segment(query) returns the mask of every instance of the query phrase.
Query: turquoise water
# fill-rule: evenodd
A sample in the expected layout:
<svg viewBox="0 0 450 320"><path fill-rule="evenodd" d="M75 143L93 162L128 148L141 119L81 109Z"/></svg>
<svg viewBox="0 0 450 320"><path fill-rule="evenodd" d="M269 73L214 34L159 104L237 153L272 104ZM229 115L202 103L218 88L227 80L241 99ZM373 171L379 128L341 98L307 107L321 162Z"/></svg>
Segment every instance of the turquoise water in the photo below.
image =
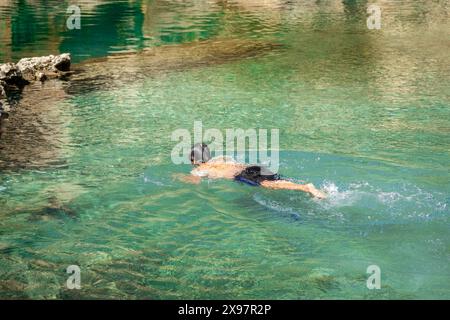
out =
<svg viewBox="0 0 450 320"><path fill-rule="evenodd" d="M75 76L72 80L27 86L2 128L0 143L0 298L75 299L82 298L155 299L200 298L323 299L449 299L449 242L450 50L449 5L445 2L396 1L392 4L381 3L383 18L382 30L366 30L366 1L318 2L313 4L277 1L180 2L167 1L85 2L81 31L65 31L66 2L41 1L48 6L12 1L0 9L2 40L0 59L7 62L25 56L71 51L78 70L93 68L91 58L157 47L161 56L183 61L170 66L146 67L158 64L150 54L137 59L127 55L113 64L118 76L101 80L108 62L100 62L92 77ZM190 165L174 165L169 157L172 149L171 132L182 127L191 131L195 121L202 120L204 128L280 129L280 173L295 180L312 182L330 194L328 200L318 201L293 191L270 191L225 181L204 181L199 185L187 185L172 178L176 174L190 172ZM378 265L381 270L381 290L368 290L366 285L368 265ZM66 289L67 266L78 265L81 270L81 290ZM278 44L242 57L237 53L251 41ZM225 51L237 54L226 61L214 60L211 56ZM210 51L208 41L222 43L217 49ZM205 50L198 50L199 40L206 41Z"/></svg>

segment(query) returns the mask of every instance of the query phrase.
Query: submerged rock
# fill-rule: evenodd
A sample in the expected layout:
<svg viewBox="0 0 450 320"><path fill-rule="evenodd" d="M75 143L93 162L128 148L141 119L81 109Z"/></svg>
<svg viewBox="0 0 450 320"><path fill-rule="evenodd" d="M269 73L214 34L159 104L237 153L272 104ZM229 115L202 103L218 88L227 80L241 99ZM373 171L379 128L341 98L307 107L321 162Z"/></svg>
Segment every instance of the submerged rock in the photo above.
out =
<svg viewBox="0 0 450 320"><path fill-rule="evenodd" d="M5 87L3 87L7 84L4 84L1 80L0 83L0 117L2 113L2 111L8 111L4 109L7 107L7 103L6 98L7 98L6 93Z"/></svg>
<svg viewBox="0 0 450 320"><path fill-rule="evenodd" d="M6 93L5 86L7 85L5 81L0 80L0 99L5 98L6 98Z"/></svg>
<svg viewBox="0 0 450 320"><path fill-rule="evenodd" d="M0 119L2 118L4 114L6 114L10 111L10 107L8 103L4 100L0 100Z"/></svg>
<svg viewBox="0 0 450 320"><path fill-rule="evenodd" d="M7 85L5 81L0 80L0 119L1 119L3 114L7 113L10 111L10 107L9 103L7 99L6 87Z"/></svg>

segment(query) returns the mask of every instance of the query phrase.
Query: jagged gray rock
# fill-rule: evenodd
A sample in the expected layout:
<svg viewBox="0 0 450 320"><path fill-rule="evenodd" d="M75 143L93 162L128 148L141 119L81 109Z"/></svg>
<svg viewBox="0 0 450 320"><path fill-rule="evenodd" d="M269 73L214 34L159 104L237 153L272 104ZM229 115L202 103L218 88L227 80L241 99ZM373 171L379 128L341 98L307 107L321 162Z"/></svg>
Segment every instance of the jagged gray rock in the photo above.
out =
<svg viewBox="0 0 450 320"><path fill-rule="evenodd" d="M57 56L52 55L43 57L25 58L21 59L17 64L18 68L22 74L23 78L29 81L34 81L38 80L42 81L48 78L57 78L61 76L65 72L70 70L71 61L70 54L65 53Z"/></svg>
<svg viewBox="0 0 450 320"><path fill-rule="evenodd" d="M44 81L50 78L59 78L70 72L71 60L70 54L66 53L57 56L51 55L42 57L26 58L21 59L17 64L9 63L0 64L0 114L3 112L9 112L10 108L8 97L8 92L12 86L20 89L20 88L33 81Z"/></svg>
<svg viewBox="0 0 450 320"><path fill-rule="evenodd" d="M1 116L3 112L9 112L9 104L7 98L6 89L5 89L7 85L3 80L0 80L0 116Z"/></svg>
<svg viewBox="0 0 450 320"><path fill-rule="evenodd" d="M6 92L5 88L7 84L2 80L0 80L0 99L6 98Z"/></svg>
<svg viewBox="0 0 450 320"><path fill-rule="evenodd" d="M66 53L64 54L62 54L55 57L53 63L54 68L59 71L70 71L71 63L71 59L70 54Z"/></svg>
<svg viewBox="0 0 450 320"><path fill-rule="evenodd" d="M0 117L4 113L8 113L10 110L10 106L7 95L10 86L21 87L29 83L29 82L24 79L20 70L14 63L6 63L0 65Z"/></svg>
<svg viewBox="0 0 450 320"><path fill-rule="evenodd" d="M6 63L0 65L0 81L1 81L7 84L14 85L24 85L28 83L23 77L22 73L18 67L13 63Z"/></svg>
<svg viewBox="0 0 450 320"><path fill-rule="evenodd" d="M0 117L3 113L7 113L10 112L10 107L9 103L5 100L0 100Z"/></svg>

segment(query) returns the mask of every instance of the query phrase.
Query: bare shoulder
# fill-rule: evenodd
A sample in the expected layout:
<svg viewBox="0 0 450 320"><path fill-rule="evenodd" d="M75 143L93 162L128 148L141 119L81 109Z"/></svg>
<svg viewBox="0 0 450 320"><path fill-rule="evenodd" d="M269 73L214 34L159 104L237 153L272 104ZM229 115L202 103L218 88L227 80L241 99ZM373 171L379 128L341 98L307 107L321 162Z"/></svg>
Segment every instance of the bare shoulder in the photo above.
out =
<svg viewBox="0 0 450 320"><path fill-rule="evenodd" d="M207 172L207 176L208 178L217 179L232 179L236 176L235 175L242 171L245 166L240 164L226 163L207 163L202 165L201 170L203 170L203 172Z"/></svg>
<svg viewBox="0 0 450 320"><path fill-rule="evenodd" d="M219 169L225 169L236 168L241 169L245 168L245 165L237 163L225 162L218 162L216 163L210 163L212 164L207 163L204 165L208 165L210 168Z"/></svg>

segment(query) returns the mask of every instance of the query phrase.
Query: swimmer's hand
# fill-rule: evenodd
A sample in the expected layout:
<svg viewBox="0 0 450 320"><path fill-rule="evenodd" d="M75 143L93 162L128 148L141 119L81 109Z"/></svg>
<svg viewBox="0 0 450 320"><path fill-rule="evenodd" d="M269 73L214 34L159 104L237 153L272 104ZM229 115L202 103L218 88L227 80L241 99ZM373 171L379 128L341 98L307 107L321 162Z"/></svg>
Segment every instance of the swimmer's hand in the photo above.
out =
<svg viewBox="0 0 450 320"><path fill-rule="evenodd" d="M197 176L182 174L175 174L171 177L175 180L178 180L185 183L196 184L200 184L201 182L201 177Z"/></svg>
<svg viewBox="0 0 450 320"><path fill-rule="evenodd" d="M312 183L306 185L307 189L308 187L308 192L313 196L318 199L325 199L327 197L325 193L317 189Z"/></svg>

